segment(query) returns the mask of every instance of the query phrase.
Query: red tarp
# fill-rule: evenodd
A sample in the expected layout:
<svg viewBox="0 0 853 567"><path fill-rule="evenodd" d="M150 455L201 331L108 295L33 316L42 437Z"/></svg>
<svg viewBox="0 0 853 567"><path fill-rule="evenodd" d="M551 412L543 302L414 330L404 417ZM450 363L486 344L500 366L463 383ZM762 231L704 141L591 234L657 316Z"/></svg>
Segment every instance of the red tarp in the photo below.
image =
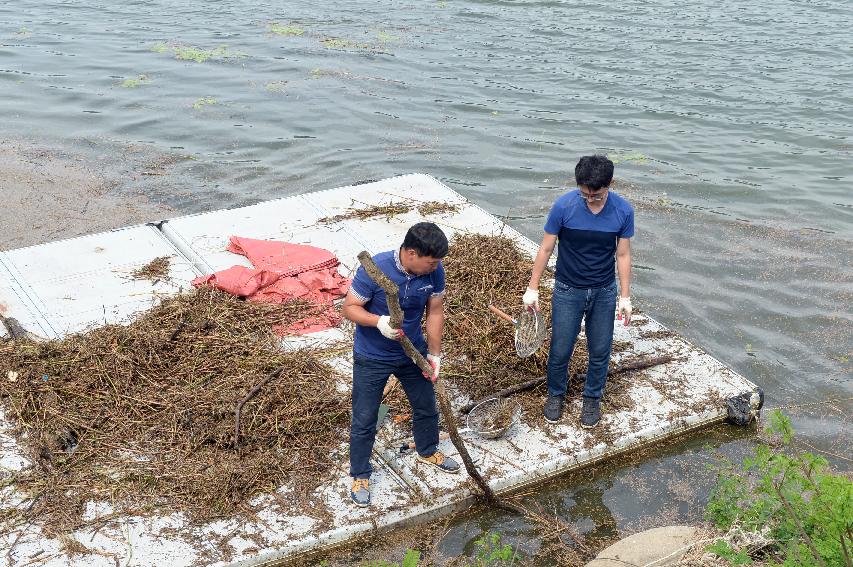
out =
<svg viewBox="0 0 853 567"><path fill-rule="evenodd" d="M337 270L339 262L335 255L324 249L307 245L261 240L232 236L227 250L245 256L255 267L235 266L208 276L197 278L191 283L197 287L207 285L246 299L250 301L281 303L294 299L308 300L328 307L321 315L302 320L287 329L279 329L284 334L304 334L338 326L341 317L332 304L333 300L346 294L351 281L341 276Z"/></svg>

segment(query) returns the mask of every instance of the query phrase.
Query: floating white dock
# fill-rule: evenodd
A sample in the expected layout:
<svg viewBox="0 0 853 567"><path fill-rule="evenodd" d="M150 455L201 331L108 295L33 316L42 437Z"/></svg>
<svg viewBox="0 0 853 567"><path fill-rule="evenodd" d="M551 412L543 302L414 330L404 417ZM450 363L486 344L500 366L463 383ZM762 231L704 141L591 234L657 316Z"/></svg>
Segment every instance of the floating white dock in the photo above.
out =
<svg viewBox="0 0 853 567"><path fill-rule="evenodd" d="M375 253L399 246L408 227L425 218L440 225L451 239L457 231L507 235L533 255L537 245L446 186L426 175L408 175L380 181L274 200L247 207L171 219L156 226L146 225L0 253L0 303L26 330L46 338L56 338L97 325L124 322L162 297L190 288L192 278L246 262L243 257L224 251L230 235L315 245L333 251L342 262L341 273L351 276L357 265L356 254L362 250ZM288 486L279 487L278 496L257 499L265 506L257 521L227 520L201 527L188 526L181 516L122 519L121 527L74 533L75 540L96 553L70 556L58 540L45 537L36 526L0 538L0 550L13 546L11 565L157 565L188 566L193 564L262 565L338 544L364 533L429 519L470 504L473 486L466 474L444 475L417 465L412 452L403 456L397 450L405 432L388 423L380 432L374 453L373 506L364 510L350 505L346 439L341 441L337 482L318 491L331 514L331 521L318 519L308 510L287 507ZM625 355L672 355L677 361L638 372L630 388L634 408L606 413L600 426L590 432L571 421L545 429L523 416L504 439L488 441L463 433L473 458L497 492L517 489L637 447L727 418L726 399L755 400L757 387L700 349L667 332L652 318L640 313L628 329L617 324L615 339L632 343L634 351ZM422 217L417 211L393 216L318 224L318 220L356 208L402 202L437 201L458 204L457 212ZM0 420L0 476L27 465L9 432L11 424ZM128 274L160 256L172 256L170 278L156 283L131 279ZM338 328L307 338L325 340L352 336ZM349 362L339 360L341 389L349 388ZM108 503L91 503L88 517L111 513ZM17 496L8 487L0 492L6 505ZM450 441L443 441L440 449L452 455L455 451ZM577 399L567 407L567 414L579 414Z"/></svg>

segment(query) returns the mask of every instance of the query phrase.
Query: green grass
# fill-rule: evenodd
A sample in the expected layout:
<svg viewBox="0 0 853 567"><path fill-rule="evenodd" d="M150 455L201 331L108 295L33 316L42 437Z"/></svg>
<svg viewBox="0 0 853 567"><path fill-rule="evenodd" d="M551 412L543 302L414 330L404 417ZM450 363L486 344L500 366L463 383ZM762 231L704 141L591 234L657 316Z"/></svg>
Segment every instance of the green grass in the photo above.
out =
<svg viewBox="0 0 853 567"><path fill-rule="evenodd" d="M285 25L274 23L270 25L269 31L274 34L284 36L302 36L306 31L302 28L297 26L291 25Z"/></svg>
<svg viewBox="0 0 853 567"><path fill-rule="evenodd" d="M119 84L120 87L125 88L136 88L140 86L152 82L147 76L143 74L135 78L126 79Z"/></svg>
<svg viewBox="0 0 853 567"><path fill-rule="evenodd" d="M206 106L214 105L218 103L217 99L210 97L202 97L193 102L192 108L196 110L200 110Z"/></svg>

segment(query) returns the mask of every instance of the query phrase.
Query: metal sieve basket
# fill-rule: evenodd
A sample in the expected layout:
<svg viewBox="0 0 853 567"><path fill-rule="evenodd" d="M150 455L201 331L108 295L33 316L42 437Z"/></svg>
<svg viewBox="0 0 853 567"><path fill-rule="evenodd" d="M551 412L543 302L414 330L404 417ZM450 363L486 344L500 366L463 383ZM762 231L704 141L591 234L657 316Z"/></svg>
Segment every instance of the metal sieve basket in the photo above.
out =
<svg viewBox="0 0 853 567"><path fill-rule="evenodd" d="M545 339L547 332L546 323L540 311L532 309L524 308L520 316L515 319L500 309L493 305L489 305L488 309L497 316L513 324L515 328L514 342L518 357L525 358L536 352L542 345Z"/></svg>
<svg viewBox="0 0 853 567"><path fill-rule="evenodd" d="M521 408L517 402L498 397L486 400L473 407L467 416L467 426L469 430L486 439L497 439L504 436L511 427L520 420Z"/></svg>

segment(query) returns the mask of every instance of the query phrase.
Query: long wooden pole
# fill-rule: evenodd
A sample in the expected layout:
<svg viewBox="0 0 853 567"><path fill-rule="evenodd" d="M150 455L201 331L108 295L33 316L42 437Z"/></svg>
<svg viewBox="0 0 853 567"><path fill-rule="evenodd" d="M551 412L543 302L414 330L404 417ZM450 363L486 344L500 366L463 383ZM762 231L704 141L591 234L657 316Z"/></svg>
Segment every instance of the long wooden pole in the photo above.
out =
<svg viewBox="0 0 853 567"><path fill-rule="evenodd" d="M548 378L543 376L514 385L472 402L462 407L460 411L464 414L469 413L476 405L489 400L508 396L531 389L545 382ZM645 357L635 358L618 365L608 372L608 376L613 376L617 374L631 370L643 369L671 362L674 357L667 355L665 356L647 358Z"/></svg>
<svg viewBox="0 0 853 567"><path fill-rule="evenodd" d="M453 411L446 392L443 381L439 378L435 384L435 388L441 412L451 440L458 452L468 473L474 480L490 503L504 507L485 480L476 468L458 431ZM399 303L398 286L380 270L367 251L362 251L357 257L369 276L385 291L390 317L390 325L395 328L400 328L403 318L403 313ZM432 367L424 357L414 346L408 337L404 336L399 340L404 351L425 374L430 375L434 372Z"/></svg>

